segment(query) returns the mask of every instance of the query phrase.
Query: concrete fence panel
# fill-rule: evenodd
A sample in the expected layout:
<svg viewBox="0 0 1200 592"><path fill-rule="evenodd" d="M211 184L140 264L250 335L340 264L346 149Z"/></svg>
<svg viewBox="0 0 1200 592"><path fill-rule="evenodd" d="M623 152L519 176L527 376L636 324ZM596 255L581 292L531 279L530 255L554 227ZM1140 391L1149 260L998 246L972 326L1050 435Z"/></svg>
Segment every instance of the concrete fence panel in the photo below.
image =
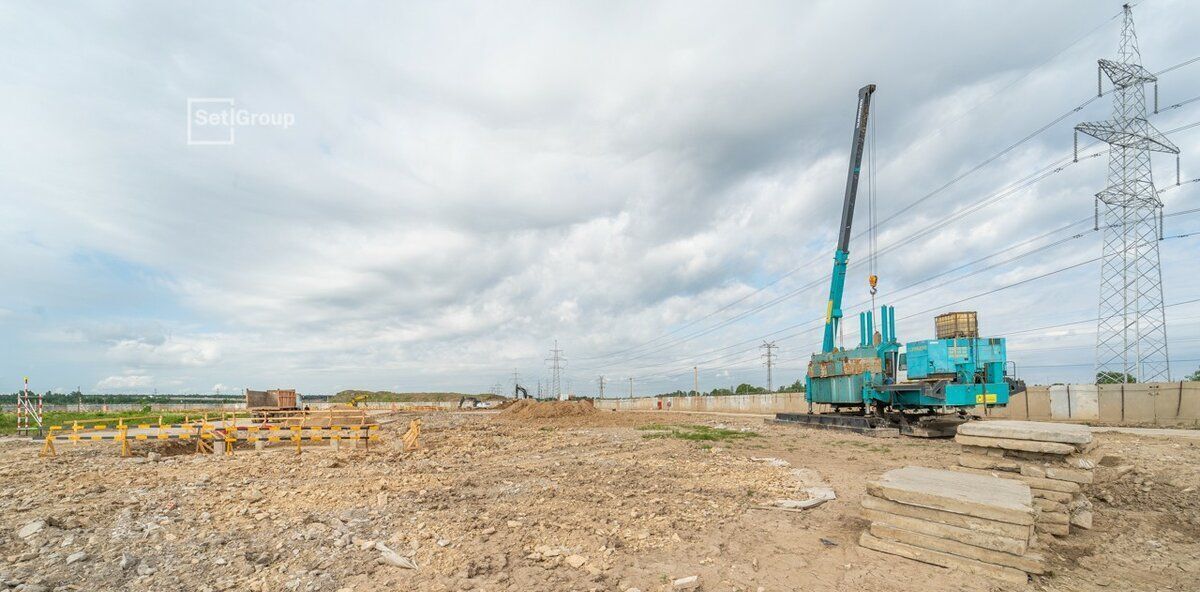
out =
<svg viewBox="0 0 1200 592"><path fill-rule="evenodd" d="M1037 420L1051 420L1050 386L1030 386L1021 396L1026 405L1026 419Z"/></svg>
<svg viewBox="0 0 1200 592"><path fill-rule="evenodd" d="M1097 385L1091 384L1055 385L1049 387L1051 417L1055 419L1076 420L1094 420L1099 418L1098 392Z"/></svg>
<svg viewBox="0 0 1200 592"><path fill-rule="evenodd" d="M984 417L1051 421L1099 422L1109 424L1140 424L1200 426L1200 382L1174 382L1141 384L1081 384L1028 387L1027 391L1011 397L1008 407L976 407L973 412ZM807 412L808 405L802 392L754 395L675 397L647 397L631 399L605 399L597 402L597 406L604 409L649 411L654 410L719 412L768 415L784 412ZM829 412L828 406L816 405L814 411Z"/></svg>
<svg viewBox="0 0 1200 592"><path fill-rule="evenodd" d="M1151 397L1154 398L1156 422L1165 425L1191 424L1195 423L1197 416L1193 413L1190 417L1184 414L1187 395L1191 395L1193 406L1196 393L1195 389L1188 389L1185 381L1175 383L1153 383L1149 386Z"/></svg>
<svg viewBox="0 0 1200 592"><path fill-rule="evenodd" d="M1114 385L1121 394L1124 404L1124 423L1156 423L1156 404L1150 393L1148 384L1126 384L1122 385Z"/></svg>
<svg viewBox="0 0 1200 592"><path fill-rule="evenodd" d="M1099 420L1106 423L1113 423L1115 424L1125 422L1125 401L1123 385L1105 384L1103 385L1098 385Z"/></svg>
<svg viewBox="0 0 1200 592"><path fill-rule="evenodd" d="M1196 426L1200 426L1200 382L1182 382L1179 393L1181 400L1178 405L1180 413L1179 416L1181 424Z"/></svg>

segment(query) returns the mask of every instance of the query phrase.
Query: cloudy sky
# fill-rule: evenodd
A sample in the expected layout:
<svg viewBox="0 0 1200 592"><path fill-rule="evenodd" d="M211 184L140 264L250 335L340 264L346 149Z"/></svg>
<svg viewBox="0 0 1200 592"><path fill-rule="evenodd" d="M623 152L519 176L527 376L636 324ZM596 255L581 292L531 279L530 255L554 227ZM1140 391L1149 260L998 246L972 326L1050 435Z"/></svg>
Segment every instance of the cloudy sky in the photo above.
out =
<svg viewBox="0 0 1200 592"><path fill-rule="evenodd" d="M1095 95L1096 59L1116 53L1120 2L811 2L199 3L7 3L1 8L0 179L0 277L0 390L15 390L25 374L37 390L82 387L85 392L194 392L292 386L313 394L348 388L485 391L518 373L530 387L549 376L545 361L556 338L569 360L563 387L591 395L601 374L624 393L632 376L638 393L690 388L697 365L702 387L766 381L757 346L766 338L779 343L776 385L798 379L819 335L857 88L874 82L880 301L896 304L901 339L932 338L932 316L947 309L978 309L984 333L1009 336L1012 356L1030 381L1083 380L1091 373L1094 322L1042 328L1095 318L1099 269L1099 239L1091 229L1092 195L1104 186L1104 156L1069 165L1074 123L1108 118L1112 101L1101 98L975 171L977 166ZM1149 0L1134 9L1145 63L1154 72L1199 55L1200 9L1185 1ZM1198 298L1200 241L1193 237L1161 242L1167 303ZM1200 367L1200 302L1167 308L1174 374ZM267 120L236 127L233 144L188 144L191 139L227 138L228 127L198 125L187 100L214 98ZM1200 230L1200 214L1169 215L1200 206L1200 182L1165 192L1168 236ZM1200 95L1200 62L1162 74L1159 100L1164 107ZM1200 127L1170 134L1183 150L1183 178L1200 177ZM1163 132L1200 121L1200 100L1151 117ZM864 307L866 266L852 267L846 309L851 317ZM1154 161L1160 187L1174 183L1174 158L1159 154ZM865 233L850 246L855 263L869 253ZM869 227L865 183L855 230ZM981 297L972 296L1046 274L1050 275Z"/></svg>

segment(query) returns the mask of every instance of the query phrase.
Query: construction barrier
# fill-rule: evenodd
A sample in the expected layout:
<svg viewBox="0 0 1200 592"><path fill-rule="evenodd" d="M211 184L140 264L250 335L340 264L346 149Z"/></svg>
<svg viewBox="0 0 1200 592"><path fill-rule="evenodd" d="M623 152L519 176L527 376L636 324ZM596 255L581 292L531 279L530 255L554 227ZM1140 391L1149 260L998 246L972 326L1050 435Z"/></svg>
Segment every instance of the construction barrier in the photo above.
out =
<svg viewBox="0 0 1200 592"><path fill-rule="evenodd" d="M409 428L402 437L402 441L404 446L404 452L416 451L419 447L418 440L420 435L422 423L421 418L415 418L410 421Z"/></svg>
<svg viewBox="0 0 1200 592"><path fill-rule="evenodd" d="M108 429L104 423L86 427L77 423L66 434L64 426L50 426L41 452L41 456L56 456L54 442L69 442L76 444L89 442L112 441L118 443L121 457L131 456L130 442L153 440L163 441L167 440L196 441L196 452L210 452L218 442L226 455L232 455L236 443L240 441L254 443L276 443L289 442L295 445L297 454L302 452L302 443L326 441L336 443L345 440L355 442L362 441L369 451L370 442L379 440L378 425L330 426L227 425L199 421L190 423L172 424L121 424L114 427L116 433L104 434L94 432ZM137 430L153 430L149 433L130 433L130 429ZM188 430L181 432L173 432L169 430Z"/></svg>

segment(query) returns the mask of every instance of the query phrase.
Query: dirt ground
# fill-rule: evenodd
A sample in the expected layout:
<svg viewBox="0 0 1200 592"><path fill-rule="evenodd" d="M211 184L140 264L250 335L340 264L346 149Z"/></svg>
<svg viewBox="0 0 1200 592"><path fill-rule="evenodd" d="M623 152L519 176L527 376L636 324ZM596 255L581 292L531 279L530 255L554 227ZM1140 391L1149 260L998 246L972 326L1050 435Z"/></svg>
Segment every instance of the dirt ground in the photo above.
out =
<svg viewBox="0 0 1200 592"><path fill-rule="evenodd" d="M1099 441L1131 468L1106 467L1090 493L1096 505L1095 528L1053 543L1046 552L1053 572L1016 587L859 548L855 541L866 525L856 511L867 482L888 469L908 465L944 467L954 464L958 447L951 442L910 439L884 440L727 417L599 412L591 416L516 420L495 414L426 414L420 452L402 453L399 441L403 420L383 427L385 442L369 451L313 447L298 458L287 446L259 452L240 450L231 458L186 454L182 448L162 449L162 460L118 458L113 443L62 446L56 459L37 458L37 444L10 438L0 442L0 583L16 590L246 590L253 591L496 590L670 590L672 580L697 574L703 590L976 591L1039 590L1200 591L1200 441L1102 434ZM792 468L812 469L835 489L838 499L801 513L754 507L797 494ZM719 429L681 434L717 434L714 440L669 438L674 424L699 424L758 435L737 437ZM791 462L791 468L757 460L771 456ZM415 563L415 569L385 563L384 557Z"/></svg>

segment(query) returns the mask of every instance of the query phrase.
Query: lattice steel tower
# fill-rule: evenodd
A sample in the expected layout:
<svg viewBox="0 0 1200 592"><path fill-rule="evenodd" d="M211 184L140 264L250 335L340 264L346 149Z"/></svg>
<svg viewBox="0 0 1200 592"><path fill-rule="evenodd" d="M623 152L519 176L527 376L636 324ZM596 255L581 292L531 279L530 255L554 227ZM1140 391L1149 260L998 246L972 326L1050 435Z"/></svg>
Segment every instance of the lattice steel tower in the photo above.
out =
<svg viewBox="0 0 1200 592"><path fill-rule="evenodd" d="M1179 149L1147 121L1145 85L1153 82L1157 100L1157 78L1142 66L1130 6L1126 4L1117 60L1099 59L1098 87L1105 75L1113 83L1113 117L1107 121L1079 124L1075 130L1110 144L1107 187L1096 195L1097 229L1102 231L1103 238L1095 371L1120 373L1116 380L1144 382L1170 380L1158 239L1162 236L1162 203L1154 186L1150 155L1151 151L1179 154Z"/></svg>
<svg viewBox="0 0 1200 592"><path fill-rule="evenodd" d="M566 358L562 356L563 350L558 347L557 339L554 342L554 348L550 350L551 356L545 360L551 364L552 376L550 380L548 396L554 399L565 400L568 393L563 392L561 386L561 372L566 363Z"/></svg>

